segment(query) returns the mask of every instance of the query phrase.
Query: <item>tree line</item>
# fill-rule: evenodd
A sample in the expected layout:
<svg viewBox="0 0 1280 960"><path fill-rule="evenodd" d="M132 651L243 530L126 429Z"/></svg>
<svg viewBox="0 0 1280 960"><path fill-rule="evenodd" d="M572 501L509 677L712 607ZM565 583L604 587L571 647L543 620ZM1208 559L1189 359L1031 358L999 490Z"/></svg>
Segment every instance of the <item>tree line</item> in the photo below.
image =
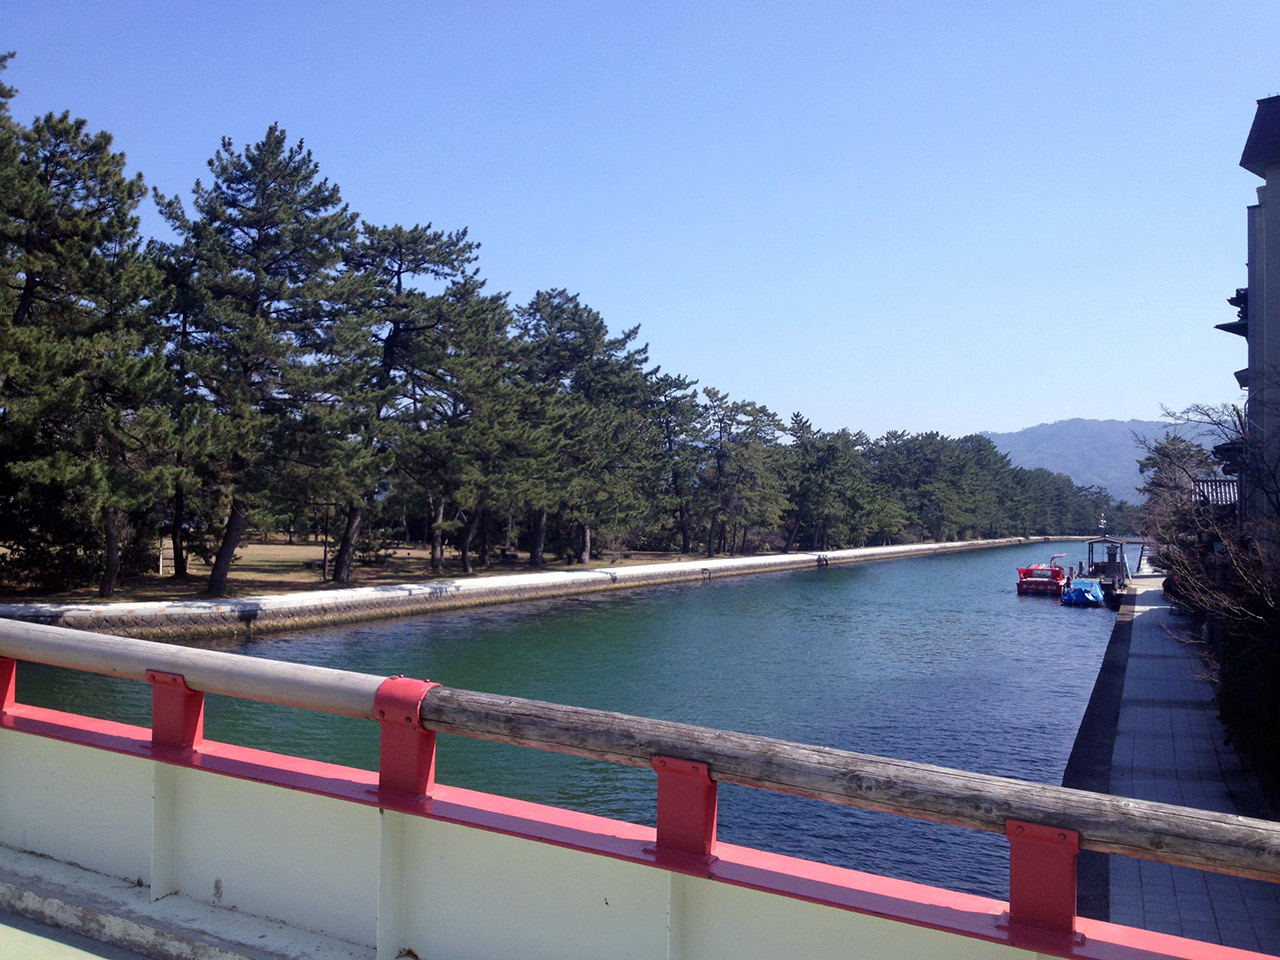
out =
<svg viewBox="0 0 1280 960"><path fill-rule="evenodd" d="M251 529L311 535L321 515L335 521L334 580L349 581L358 552L386 536L431 543L432 569L443 569L446 543L455 547L468 574L507 547L527 552L530 564L586 561L603 546L712 555L772 550L819 550L895 541L1095 532L1103 515L1122 522L1126 505L1050 471L1015 468L985 437L819 430L798 412L785 422L764 406L652 366L637 327L612 333L600 314L567 289L541 289L525 304L490 290L468 231L362 221L305 147L274 124L251 146L223 139L187 198L150 192L172 236L144 239L136 211L149 194L141 174L130 177L111 137L62 112L19 124L9 109L15 90L0 83L0 585L47 589L94 581L108 598L123 575L153 568L160 538L171 541L176 576L185 577L191 554L211 562L208 593L221 596L239 544Z"/></svg>

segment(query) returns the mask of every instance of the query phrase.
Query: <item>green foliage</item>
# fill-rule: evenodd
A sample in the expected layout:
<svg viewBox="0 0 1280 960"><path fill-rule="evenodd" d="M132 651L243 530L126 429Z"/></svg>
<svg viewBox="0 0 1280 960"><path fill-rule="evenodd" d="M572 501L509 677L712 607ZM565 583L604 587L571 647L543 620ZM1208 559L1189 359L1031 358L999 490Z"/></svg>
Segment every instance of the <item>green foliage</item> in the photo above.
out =
<svg viewBox="0 0 1280 960"><path fill-rule="evenodd" d="M166 444L167 424L155 401L165 376L159 343L142 307L157 277L140 249L135 210L145 191L141 177L126 178L124 155L113 151L109 134L88 132L86 122L51 113L24 127L4 116L0 131L0 301L0 451L5 479L13 493L0 504L0 542L9 545L9 576L43 583L51 577L74 582L99 565L96 558L69 564L57 558L64 548L49 539L47 548L34 546L74 514L84 526L101 528L86 547L102 557L100 592L110 597L120 567L120 530L126 514L151 504L164 478L154 452Z"/></svg>
<svg viewBox="0 0 1280 960"><path fill-rule="evenodd" d="M355 238L356 217L342 201L339 189L320 177L319 167L302 142L290 145L284 131L273 124L260 142L239 151L227 137L210 162L211 184L196 181L193 191L194 218L188 218L179 200L159 198L164 214L182 242L170 255L189 266L190 290L181 299L188 351L183 367L188 408L193 406L204 452L203 479L230 500L228 519L208 590L222 594L232 555L253 508L270 508L270 501L282 495L291 502L351 500L370 484L370 450L357 438L376 417L374 366L378 358L370 335L371 317L360 305L369 298L369 274L340 269Z"/></svg>
<svg viewBox="0 0 1280 960"><path fill-rule="evenodd" d="M1080 489L1060 473L1017 469L984 438L891 432L874 442L860 432L819 430L797 412L787 428L768 408L650 367L637 327L613 335L601 314L564 289L541 290L514 311L503 294L487 293L467 231L360 223L304 145L273 124L258 143L241 148L225 138L192 190L190 215L178 198L155 197L177 240L140 247L135 212L144 184L128 177L110 139L63 114L22 126L9 117L13 89L0 84L0 540L4 581L63 585L95 572L146 567L163 528L172 539L180 571L188 551L213 559L210 593L222 593L239 539L247 529L304 531L317 514L344 526L334 577L346 580L353 558L375 563L389 535L430 538L438 569L446 539L460 548L465 568L518 541L537 565L549 553L573 562L589 559L600 546L734 553L774 549L824 550L892 541L1092 532L1120 507L1098 488Z"/></svg>
<svg viewBox="0 0 1280 960"><path fill-rule="evenodd" d="M1216 470L1211 463L1208 452L1203 447L1171 432L1162 440L1153 444L1138 464L1144 480L1141 490L1145 497L1142 517L1145 529L1155 536L1175 536L1190 525L1186 512L1194 508L1196 480L1214 474Z"/></svg>

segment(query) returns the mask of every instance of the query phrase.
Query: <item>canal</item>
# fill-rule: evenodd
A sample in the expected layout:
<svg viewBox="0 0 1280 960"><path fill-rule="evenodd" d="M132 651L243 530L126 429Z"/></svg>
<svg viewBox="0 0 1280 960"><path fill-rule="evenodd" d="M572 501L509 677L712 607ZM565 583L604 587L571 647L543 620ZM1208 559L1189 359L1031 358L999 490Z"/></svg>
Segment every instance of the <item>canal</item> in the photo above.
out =
<svg viewBox="0 0 1280 960"><path fill-rule="evenodd" d="M627 591L273 636L219 649L383 675L401 673L456 686L696 724L1054 784L1059 783L1115 619L1108 610L1062 608L1055 600L1015 595L1016 567L1066 552L1073 563L1084 557L1083 543L1024 546ZM991 896L1008 896L1004 838L726 785L720 788L719 836L721 840ZM444 782L652 825L656 781L652 772L507 746L442 736L437 779ZM210 696L206 712L206 737L367 768L377 765L377 725ZM20 700L139 724L149 723L150 691L145 685L27 665L20 676Z"/></svg>

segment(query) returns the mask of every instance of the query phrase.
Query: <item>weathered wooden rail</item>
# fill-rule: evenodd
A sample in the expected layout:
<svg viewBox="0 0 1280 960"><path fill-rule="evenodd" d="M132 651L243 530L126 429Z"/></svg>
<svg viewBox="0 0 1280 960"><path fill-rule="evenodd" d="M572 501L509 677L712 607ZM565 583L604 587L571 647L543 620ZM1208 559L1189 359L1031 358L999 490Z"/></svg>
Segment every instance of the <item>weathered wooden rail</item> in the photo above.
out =
<svg viewBox="0 0 1280 960"><path fill-rule="evenodd" d="M1280 823L1106 795L660 720L425 684L413 719L425 730L518 745L633 766L650 766L658 756L704 764L708 779L996 833L1006 833L1012 820L1078 832L1080 848L1280 883ZM146 681L150 671L181 675L189 689L367 719L376 718L383 677L11 621L0 620L0 656Z"/></svg>
<svg viewBox="0 0 1280 960"><path fill-rule="evenodd" d="M558 752L634 766L649 766L653 756L673 756L705 763L712 780L1002 834L1011 819L1077 830L1081 848L1269 881L1280 881L1280 823L1125 798L683 724L437 686L428 692L421 704L422 724L431 730Z"/></svg>

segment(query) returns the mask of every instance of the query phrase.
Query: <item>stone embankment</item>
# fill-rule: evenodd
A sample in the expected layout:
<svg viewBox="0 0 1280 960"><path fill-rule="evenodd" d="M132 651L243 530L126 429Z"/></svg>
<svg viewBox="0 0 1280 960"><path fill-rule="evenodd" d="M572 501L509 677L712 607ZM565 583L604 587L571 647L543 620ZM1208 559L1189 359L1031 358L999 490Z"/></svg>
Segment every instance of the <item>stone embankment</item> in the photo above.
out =
<svg viewBox="0 0 1280 960"><path fill-rule="evenodd" d="M279 632L332 624L537 599L553 598L614 589L712 580L730 576L783 571L1043 542L1046 538L1007 538L991 540L871 547L816 553L799 553L668 562L578 571L557 571L326 590L219 600L65 604L0 604L0 617L141 638L178 639L207 636L247 636L254 633Z"/></svg>

